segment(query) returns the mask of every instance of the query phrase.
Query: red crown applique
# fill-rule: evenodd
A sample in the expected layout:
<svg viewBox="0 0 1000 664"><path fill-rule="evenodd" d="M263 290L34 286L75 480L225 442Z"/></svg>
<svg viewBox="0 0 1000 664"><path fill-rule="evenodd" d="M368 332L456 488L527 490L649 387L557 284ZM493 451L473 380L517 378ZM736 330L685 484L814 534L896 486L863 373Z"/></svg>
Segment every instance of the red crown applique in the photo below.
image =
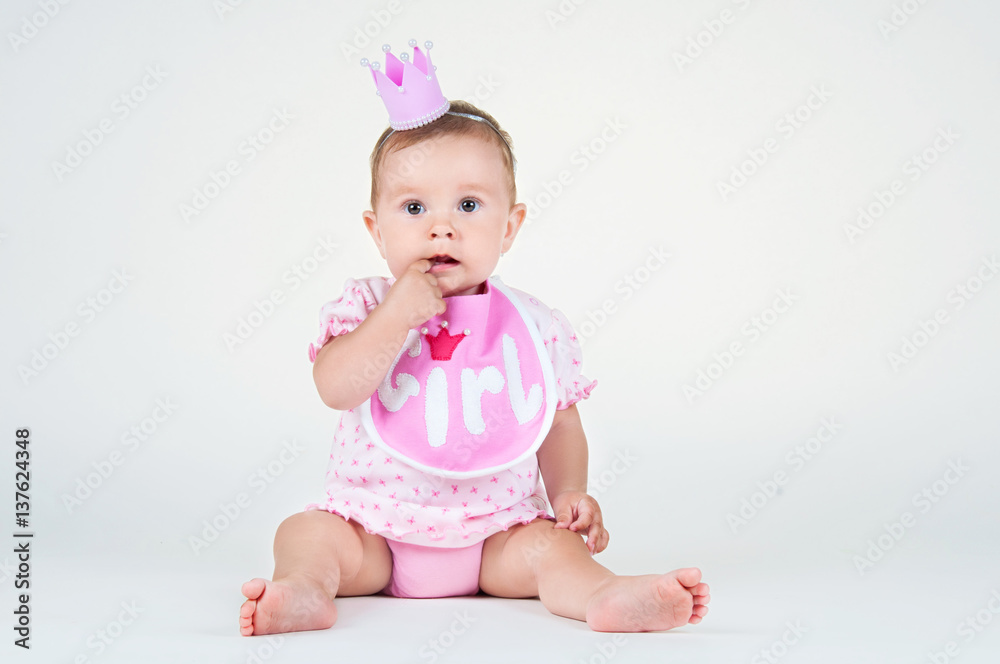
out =
<svg viewBox="0 0 1000 664"><path fill-rule="evenodd" d="M442 323L442 327L436 335L430 335L425 327L421 331L426 338L430 347L432 360L445 361L450 360L459 343L471 332L467 329L461 334L452 335L448 332L446 323Z"/></svg>

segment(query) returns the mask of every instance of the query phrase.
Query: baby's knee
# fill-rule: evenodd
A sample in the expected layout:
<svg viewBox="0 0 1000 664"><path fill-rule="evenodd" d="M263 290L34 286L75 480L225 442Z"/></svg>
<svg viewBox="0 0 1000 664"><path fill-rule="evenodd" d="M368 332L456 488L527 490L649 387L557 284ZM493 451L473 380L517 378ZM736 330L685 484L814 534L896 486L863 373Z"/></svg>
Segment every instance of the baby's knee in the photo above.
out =
<svg viewBox="0 0 1000 664"><path fill-rule="evenodd" d="M555 528L555 522L548 519L537 519L527 524L521 524L518 529L511 537L522 550L537 553L544 552L554 547L561 548L567 546L575 546L582 542L582 535L566 528Z"/></svg>
<svg viewBox="0 0 1000 664"><path fill-rule="evenodd" d="M322 531L336 531L354 532L347 521L339 515L322 510L307 510L289 516L280 523L277 530L276 538L294 536L303 533Z"/></svg>

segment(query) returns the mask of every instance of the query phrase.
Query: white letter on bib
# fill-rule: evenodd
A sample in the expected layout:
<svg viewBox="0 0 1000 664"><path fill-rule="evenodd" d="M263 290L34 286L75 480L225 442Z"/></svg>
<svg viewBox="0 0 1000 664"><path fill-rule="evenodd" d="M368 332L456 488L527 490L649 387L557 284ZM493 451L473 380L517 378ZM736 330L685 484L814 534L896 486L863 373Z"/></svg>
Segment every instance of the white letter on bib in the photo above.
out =
<svg viewBox="0 0 1000 664"><path fill-rule="evenodd" d="M377 390L378 397L385 408L391 412L396 412L403 406L409 397L419 394L419 384L413 375L405 373L401 373L396 377L399 388L392 388L393 373L401 357L401 353L394 360L385 378ZM412 357L420 354L421 346L417 345L415 354L413 348L409 348L409 353Z"/></svg>
<svg viewBox="0 0 1000 664"><path fill-rule="evenodd" d="M504 364L508 379L508 393L512 409L519 424L523 424L529 421L539 410L542 404L542 387L538 384L533 384L528 391L527 397L524 393L518 356L515 341L511 336L504 334L503 339L503 352Z"/></svg>
<svg viewBox="0 0 1000 664"><path fill-rule="evenodd" d="M493 394L498 394L506 383L499 370L493 366L485 366L477 377L473 369L469 368L463 369L461 375L461 384L464 422L467 430L472 434L479 435L485 432L486 426L482 414L481 398L484 391L488 391Z"/></svg>
<svg viewBox="0 0 1000 664"><path fill-rule="evenodd" d="M447 378L444 371L441 367L435 367L430 373L427 379L425 398L425 418L429 445L434 448L443 445L446 441L449 419L447 387Z"/></svg>

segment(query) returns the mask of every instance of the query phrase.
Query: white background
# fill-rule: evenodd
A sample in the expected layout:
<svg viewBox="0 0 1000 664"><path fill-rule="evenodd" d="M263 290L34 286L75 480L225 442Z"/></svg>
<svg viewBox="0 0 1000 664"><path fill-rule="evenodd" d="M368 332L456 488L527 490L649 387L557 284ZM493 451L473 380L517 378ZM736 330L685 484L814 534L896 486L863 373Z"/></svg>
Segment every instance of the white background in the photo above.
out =
<svg viewBox="0 0 1000 664"><path fill-rule="evenodd" d="M0 582L6 651L25 661L248 661L328 661L334 653L386 661L429 661L427 646L464 610L478 620L439 660L492 661L532 657L563 661L646 661L751 661L763 649L784 661L921 662L953 641L957 662L995 662L1000 632L988 603L999 588L997 510L1000 282L988 267L1000 248L996 203L1000 50L995 37L1000 11L991 2L584 2L245 2L227 12L222 2L72 2L66 5L18 0L3 5L0 71L1 424L6 482L13 483L14 429L31 428L32 651L13 647L13 488L4 489ZM591 448L591 478L613 537L598 561L623 574L698 565L713 588L712 610L704 623L666 634L630 635L623 646L531 603L479 598L418 603L380 598L341 601L338 626L274 642L238 637L239 584L271 573L270 541L279 522L319 496L336 416L317 398L307 357L320 305L338 295L346 278L389 274L361 222L370 187L366 160L387 119L359 58L380 59L384 41L398 54L410 38L430 40L445 95L477 101L511 132L518 161L519 197L533 207L531 220L497 270L506 282L563 311L585 338L584 374L600 383L580 409ZM837 422L836 434L803 463L786 457L818 432L825 418ZM267 128L277 110L291 119L252 159L243 141ZM213 519L226 526L206 548L191 545ZM240 169L221 190L207 185L233 159ZM143 610L130 625L115 627L124 601ZM276 290L281 300L266 318L250 314ZM184 217L197 192L213 195L204 211ZM685 395L702 371L714 378L699 397ZM860 206L881 215L852 235ZM787 312L768 311L780 290L795 299ZM914 517L897 540L883 535L908 512ZM245 342L226 344L243 320L254 323ZM745 523L734 523L744 499L758 504ZM776 475L785 482L776 496L757 495ZM303 451L285 464L279 454L292 440ZM770 323L756 338L749 333L755 316ZM322 241L339 245L331 256L313 253ZM658 249L671 255L664 265L645 262ZM286 275L295 268L312 269L304 282ZM104 290L124 270L127 287ZM978 613L981 631L958 626ZM905 339L920 345L902 361ZM969 469L946 477L949 462Z"/></svg>

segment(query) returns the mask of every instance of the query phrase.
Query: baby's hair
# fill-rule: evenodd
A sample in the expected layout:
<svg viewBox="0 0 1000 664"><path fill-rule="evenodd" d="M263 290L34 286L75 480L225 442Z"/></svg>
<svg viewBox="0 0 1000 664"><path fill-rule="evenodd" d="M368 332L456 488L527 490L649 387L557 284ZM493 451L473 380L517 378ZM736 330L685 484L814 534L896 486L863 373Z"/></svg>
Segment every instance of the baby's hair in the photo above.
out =
<svg viewBox="0 0 1000 664"><path fill-rule="evenodd" d="M510 136L499 124L494 117L465 100L450 101L449 112L433 122L414 129L397 131L387 128L380 137L370 157L371 179L371 209L374 210L379 193L381 181L380 169L385 158L393 152L406 148L435 137L445 135L463 136L476 135L492 143L500 150L509 184L508 188L511 205L516 201L516 189L514 171L514 158L510 148L512 144ZM453 114L450 112L470 114L482 118L485 122ZM414 163L411 168L419 168L419 163Z"/></svg>

